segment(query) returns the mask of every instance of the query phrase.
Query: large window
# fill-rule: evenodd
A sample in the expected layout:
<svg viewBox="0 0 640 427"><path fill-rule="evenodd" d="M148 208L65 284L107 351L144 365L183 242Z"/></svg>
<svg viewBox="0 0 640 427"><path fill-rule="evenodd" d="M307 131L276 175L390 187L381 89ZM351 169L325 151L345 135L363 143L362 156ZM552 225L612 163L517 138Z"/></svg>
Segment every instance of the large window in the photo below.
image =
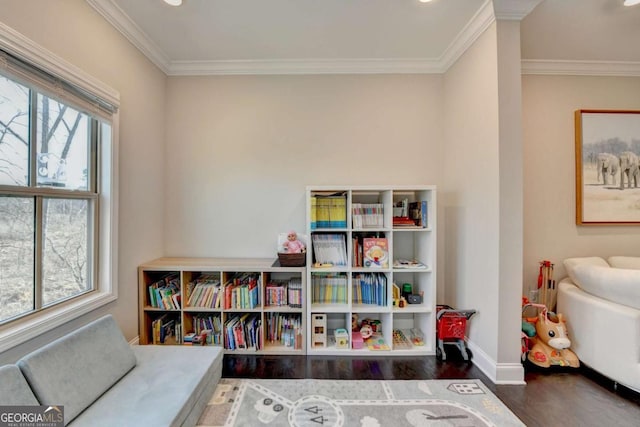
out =
<svg viewBox="0 0 640 427"><path fill-rule="evenodd" d="M60 78L65 66L73 67L54 57L55 75L40 66L8 52L0 50L0 351L112 300L116 297L114 260L116 238L115 145L113 128L117 118L117 107L76 83L84 78L75 68L68 73L77 82L70 82ZM92 80L89 87L96 87L96 82ZM39 52L35 58L46 56ZM0 33L0 49L3 41Z"/></svg>
<svg viewBox="0 0 640 427"><path fill-rule="evenodd" d="M101 127L98 120L66 104L2 75L0 70L0 204L0 263L3 267L0 273L0 323L44 308L95 289L95 281L93 276L95 247L93 241L97 220L95 207L98 196L95 174Z"/></svg>

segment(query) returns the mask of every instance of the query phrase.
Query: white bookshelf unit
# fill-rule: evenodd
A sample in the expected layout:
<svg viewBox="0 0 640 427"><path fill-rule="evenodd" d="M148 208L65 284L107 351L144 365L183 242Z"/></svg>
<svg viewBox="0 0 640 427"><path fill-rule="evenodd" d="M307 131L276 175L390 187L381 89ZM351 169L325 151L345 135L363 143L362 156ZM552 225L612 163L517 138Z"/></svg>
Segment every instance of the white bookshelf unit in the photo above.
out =
<svg viewBox="0 0 640 427"><path fill-rule="evenodd" d="M222 329L218 346L225 346L225 354L293 354L304 355L306 348L306 276L304 267L282 267L274 265L274 259L194 258L160 258L139 266L139 344L160 344L154 337L153 322L161 317L167 323L180 324L180 333L166 336L163 344L183 345L185 334L196 331L200 319L217 319ZM247 343L246 348L231 349L225 331L225 324L235 317L259 320L260 328L254 328L263 345L259 349ZM175 282L179 289L181 298L178 304L158 306L152 300L150 287L163 280ZM242 276L255 278L258 300L249 302L244 296L231 300L233 278ZM269 284L279 285L295 283L300 285L295 298L302 304L292 307L289 297L286 305L274 299L275 291L267 288ZM220 292L220 303L217 308L211 297L207 303L204 297L199 304L195 298L190 298L195 291L195 283L207 281ZM297 328L286 334L277 333L282 339L271 339L276 331L283 331L284 319L290 319ZM244 338L248 340L249 331ZM237 296L242 293L237 289Z"/></svg>
<svg viewBox="0 0 640 427"><path fill-rule="evenodd" d="M435 355L436 294L436 187L429 185L409 186L308 186L306 192L306 219L308 240L306 279L307 289L306 323L310 328L306 335L307 355ZM387 253L373 259L366 267L356 249L362 247L365 237L386 239ZM410 285L412 294L421 296L421 302L406 303L403 307L394 297L393 283L402 291L404 284ZM419 220L412 224L393 217L411 216L408 207L423 206L426 201L426 221ZM371 340L360 347L358 333L365 318L377 332ZM348 334L348 346L336 345L335 330L345 329ZM314 328L314 319L324 328L325 340ZM410 264L394 265L394 260L409 260ZM397 335L404 335L409 342L395 339ZM353 318L357 318L358 326L352 331ZM378 286L370 285L372 276L378 282ZM367 217L355 217L360 212L367 213ZM416 341L417 345L411 342L414 337L422 338ZM371 254L380 248L367 250ZM416 267L412 261L419 261Z"/></svg>

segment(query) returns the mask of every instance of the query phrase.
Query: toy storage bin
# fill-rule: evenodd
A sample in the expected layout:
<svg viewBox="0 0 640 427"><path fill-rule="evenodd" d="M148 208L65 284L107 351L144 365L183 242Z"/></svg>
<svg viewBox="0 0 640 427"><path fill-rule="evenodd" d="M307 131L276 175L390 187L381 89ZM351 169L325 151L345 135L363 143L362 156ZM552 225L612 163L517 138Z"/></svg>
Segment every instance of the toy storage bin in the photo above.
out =
<svg viewBox="0 0 640 427"><path fill-rule="evenodd" d="M306 253L278 253L278 259L281 266L286 267L301 267L306 265Z"/></svg>

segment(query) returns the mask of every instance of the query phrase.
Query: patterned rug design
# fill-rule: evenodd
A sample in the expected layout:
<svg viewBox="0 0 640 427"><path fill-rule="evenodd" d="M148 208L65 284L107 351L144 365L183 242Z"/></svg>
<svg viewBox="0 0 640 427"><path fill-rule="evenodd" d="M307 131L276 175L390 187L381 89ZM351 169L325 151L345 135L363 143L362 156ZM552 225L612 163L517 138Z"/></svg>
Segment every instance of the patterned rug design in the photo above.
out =
<svg viewBox="0 0 640 427"><path fill-rule="evenodd" d="M198 427L223 427L295 427L299 426L330 427L392 427L453 426L461 427L484 426L525 426L480 380L400 380L386 381L364 380L270 380L248 379L222 379L198 423Z"/></svg>

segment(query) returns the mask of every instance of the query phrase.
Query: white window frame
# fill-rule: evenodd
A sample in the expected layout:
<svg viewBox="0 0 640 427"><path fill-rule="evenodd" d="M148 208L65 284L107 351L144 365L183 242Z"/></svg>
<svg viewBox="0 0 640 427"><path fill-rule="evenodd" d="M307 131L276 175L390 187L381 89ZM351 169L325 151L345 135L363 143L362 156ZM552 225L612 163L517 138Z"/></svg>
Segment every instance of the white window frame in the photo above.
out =
<svg viewBox="0 0 640 427"><path fill-rule="evenodd" d="M0 21L0 49L5 51L111 104L117 109L111 116L111 141L102 141L98 155L100 162L98 166L99 199L98 208L98 238L94 249L97 253L97 270L95 291L84 294L0 326L0 353L77 318L117 299L118 293L118 177L119 93L113 89L4 24Z"/></svg>

